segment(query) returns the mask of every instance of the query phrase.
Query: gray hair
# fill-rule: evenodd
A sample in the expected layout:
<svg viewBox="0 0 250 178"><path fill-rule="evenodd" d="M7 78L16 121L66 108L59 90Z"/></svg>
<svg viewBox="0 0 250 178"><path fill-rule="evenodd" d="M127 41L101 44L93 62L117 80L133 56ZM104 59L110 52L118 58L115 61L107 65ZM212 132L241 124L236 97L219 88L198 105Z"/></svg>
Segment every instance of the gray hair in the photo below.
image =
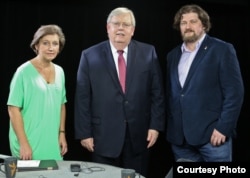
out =
<svg viewBox="0 0 250 178"><path fill-rule="evenodd" d="M135 16L134 18L134 13L132 12L133 11L125 7L119 7L117 8L116 8L109 13L111 14L109 14L107 19L107 23L110 23L113 16L117 16L123 14L130 14L132 26L133 24L134 28L136 24Z"/></svg>

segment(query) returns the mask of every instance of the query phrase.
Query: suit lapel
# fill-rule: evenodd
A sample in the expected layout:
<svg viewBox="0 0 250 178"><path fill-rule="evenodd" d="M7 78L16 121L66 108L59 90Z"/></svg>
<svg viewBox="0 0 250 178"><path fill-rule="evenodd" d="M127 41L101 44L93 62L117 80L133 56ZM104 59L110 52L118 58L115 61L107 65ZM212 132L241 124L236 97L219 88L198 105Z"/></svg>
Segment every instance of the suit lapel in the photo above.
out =
<svg viewBox="0 0 250 178"><path fill-rule="evenodd" d="M172 65L174 66L173 69L174 69L173 73L174 75L173 74L174 80L175 81L177 82L179 87L181 88L181 83L180 85L178 70L178 66L181 56L182 52L181 51L181 45L177 53L176 54L175 59L179 59L178 60L174 60L174 64Z"/></svg>
<svg viewBox="0 0 250 178"><path fill-rule="evenodd" d="M126 76L126 93L128 92L130 84L131 84L133 76L134 76L134 72L136 67L136 49L135 44L131 41L128 47L127 64L127 66L126 71L127 69Z"/></svg>
<svg viewBox="0 0 250 178"><path fill-rule="evenodd" d="M123 94L122 90L117 73L116 67L115 64L111 50L111 48L109 43L107 40L107 42L103 49L104 62L104 66L106 67L109 74L110 74L111 78L113 81L116 87L120 88L120 90Z"/></svg>
<svg viewBox="0 0 250 178"><path fill-rule="evenodd" d="M187 86L188 84L195 72L195 71L205 55L206 55L209 45L209 40L208 36L206 36L199 49L191 65L183 88L185 88L186 84Z"/></svg>

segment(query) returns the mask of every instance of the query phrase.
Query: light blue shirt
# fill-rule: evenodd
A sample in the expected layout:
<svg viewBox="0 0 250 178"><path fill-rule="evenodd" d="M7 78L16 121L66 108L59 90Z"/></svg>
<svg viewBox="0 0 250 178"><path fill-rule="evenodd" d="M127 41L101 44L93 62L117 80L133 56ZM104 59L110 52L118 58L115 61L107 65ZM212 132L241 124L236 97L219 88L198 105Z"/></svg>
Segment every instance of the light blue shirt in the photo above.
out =
<svg viewBox="0 0 250 178"><path fill-rule="evenodd" d="M201 44L204 39L206 34L204 34L201 39L200 39L196 45L196 47L194 51L192 51L188 50L185 44L186 43L183 43L181 48L182 52L181 58L179 62L178 69L179 80L182 87L183 87L187 76L191 65L196 55L198 50L199 50Z"/></svg>

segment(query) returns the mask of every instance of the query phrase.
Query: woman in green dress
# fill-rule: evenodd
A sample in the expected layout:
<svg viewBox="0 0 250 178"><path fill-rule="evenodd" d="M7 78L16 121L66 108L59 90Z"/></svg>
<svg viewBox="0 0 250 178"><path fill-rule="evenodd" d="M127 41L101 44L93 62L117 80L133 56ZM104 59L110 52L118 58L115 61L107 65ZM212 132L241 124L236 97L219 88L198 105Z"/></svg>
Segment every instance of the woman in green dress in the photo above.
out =
<svg viewBox="0 0 250 178"><path fill-rule="evenodd" d="M40 160L49 159L62 160L64 155L67 151L67 144L65 134L65 129L66 109L65 105L66 101L66 95L64 71L60 66L52 62L62 50L65 44L65 37L60 27L54 24L50 25L42 25L36 32L30 46L36 54L35 57L27 61L18 67L11 81L9 95L7 103L10 120L9 138L11 154L23 160Z"/></svg>

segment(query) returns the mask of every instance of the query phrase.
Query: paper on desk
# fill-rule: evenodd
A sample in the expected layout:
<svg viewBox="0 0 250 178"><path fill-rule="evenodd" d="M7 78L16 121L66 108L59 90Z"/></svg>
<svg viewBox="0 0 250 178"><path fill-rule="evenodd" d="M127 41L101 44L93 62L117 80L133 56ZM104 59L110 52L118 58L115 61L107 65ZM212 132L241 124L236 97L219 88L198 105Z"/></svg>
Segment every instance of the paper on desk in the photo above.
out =
<svg viewBox="0 0 250 178"><path fill-rule="evenodd" d="M12 156L1 154L0 155L0 159L4 159Z"/></svg>
<svg viewBox="0 0 250 178"><path fill-rule="evenodd" d="M18 168L23 167L39 167L40 161L41 160L18 160L17 163L17 167L20 167Z"/></svg>

